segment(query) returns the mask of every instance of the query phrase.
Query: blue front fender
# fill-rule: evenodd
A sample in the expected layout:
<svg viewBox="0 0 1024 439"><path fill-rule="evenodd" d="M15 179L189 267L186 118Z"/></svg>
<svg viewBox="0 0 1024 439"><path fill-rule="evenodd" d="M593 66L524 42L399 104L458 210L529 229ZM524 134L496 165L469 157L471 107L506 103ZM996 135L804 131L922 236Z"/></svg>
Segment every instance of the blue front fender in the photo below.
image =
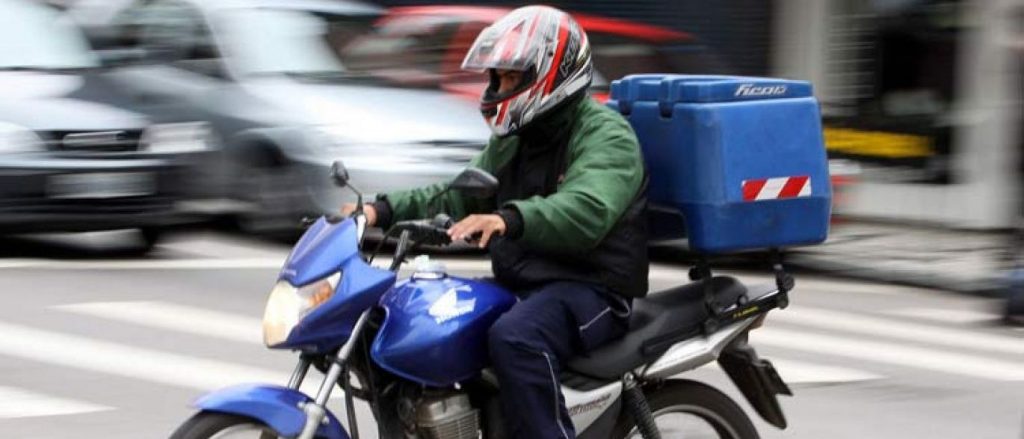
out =
<svg viewBox="0 0 1024 439"><path fill-rule="evenodd" d="M278 435L291 438L301 433L307 417L301 406L305 403L313 403L310 397L296 390L280 386L249 384L243 384L215 391L199 398L194 404L196 408L207 411L214 411L250 417L261 421L274 430ZM317 436L329 439L351 439L343 427L331 412L327 411L326 416L328 422L318 427Z"/></svg>

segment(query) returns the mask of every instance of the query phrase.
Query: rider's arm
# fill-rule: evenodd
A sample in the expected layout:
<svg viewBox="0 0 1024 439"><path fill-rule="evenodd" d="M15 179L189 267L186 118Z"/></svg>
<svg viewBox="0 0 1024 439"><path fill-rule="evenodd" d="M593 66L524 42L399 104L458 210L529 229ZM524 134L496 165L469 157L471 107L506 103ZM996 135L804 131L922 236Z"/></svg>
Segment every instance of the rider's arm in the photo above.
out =
<svg viewBox="0 0 1024 439"><path fill-rule="evenodd" d="M508 203L503 208L514 207L522 219L522 240L536 248L562 252L566 251L577 252L594 248L603 240L635 198L642 185L644 169L638 141L627 121L610 110L600 109L595 105L588 109L585 119L577 124L569 152L569 164L562 183L556 192L546 197L535 196L527 199Z"/></svg>
<svg viewBox="0 0 1024 439"><path fill-rule="evenodd" d="M378 215L377 225L383 228L387 228L396 221L424 218L428 216L428 201L446 187L449 182L445 182L410 190L392 192L379 196L374 205ZM457 219L476 213L489 213L494 211L496 207L494 199L478 199L466 196L457 191L453 190L440 196L435 202L434 212L443 212ZM480 168L493 174L495 170L493 152L500 141L496 139L492 139L480 154L471 161L470 166Z"/></svg>

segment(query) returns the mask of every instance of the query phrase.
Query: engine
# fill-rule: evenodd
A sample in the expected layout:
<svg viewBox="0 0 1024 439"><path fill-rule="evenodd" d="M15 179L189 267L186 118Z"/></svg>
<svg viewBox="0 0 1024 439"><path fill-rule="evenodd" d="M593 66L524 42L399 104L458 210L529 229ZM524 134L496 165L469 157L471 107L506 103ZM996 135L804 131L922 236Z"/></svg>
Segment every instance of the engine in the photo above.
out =
<svg viewBox="0 0 1024 439"><path fill-rule="evenodd" d="M480 435L479 412L472 407L469 397L462 393L455 393L426 398L421 401L416 410L416 425L419 435L423 439L478 439Z"/></svg>

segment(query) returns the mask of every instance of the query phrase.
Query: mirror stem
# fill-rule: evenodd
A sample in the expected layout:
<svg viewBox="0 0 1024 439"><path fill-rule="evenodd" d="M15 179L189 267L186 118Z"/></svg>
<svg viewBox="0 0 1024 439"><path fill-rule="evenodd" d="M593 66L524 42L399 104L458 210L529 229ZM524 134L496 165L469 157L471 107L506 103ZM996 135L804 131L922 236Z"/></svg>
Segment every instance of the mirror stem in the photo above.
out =
<svg viewBox="0 0 1024 439"><path fill-rule="evenodd" d="M400 235L393 260L389 269L391 271L397 273L403 262L410 243L410 232L407 230L403 230Z"/></svg>
<svg viewBox="0 0 1024 439"><path fill-rule="evenodd" d="M359 213L363 213L363 194L356 188L350 184L345 185L357 195L356 211L355 212Z"/></svg>

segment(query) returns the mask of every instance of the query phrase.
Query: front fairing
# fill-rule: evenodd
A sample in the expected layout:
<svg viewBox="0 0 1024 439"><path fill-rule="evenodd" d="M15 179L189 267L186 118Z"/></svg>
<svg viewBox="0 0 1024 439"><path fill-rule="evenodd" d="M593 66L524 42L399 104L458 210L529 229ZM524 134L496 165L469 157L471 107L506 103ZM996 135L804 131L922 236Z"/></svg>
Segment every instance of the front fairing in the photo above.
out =
<svg viewBox="0 0 1024 439"><path fill-rule="evenodd" d="M357 228L354 220L350 218L337 222L331 222L322 216L318 221L311 225L295 245L285 262L278 279L286 281L295 286L302 286L323 278L333 273L346 262L352 259L359 259L358 239Z"/></svg>
<svg viewBox="0 0 1024 439"><path fill-rule="evenodd" d="M350 219L333 223L322 218L307 230L285 263L278 280L300 287L319 280L339 271L343 274L334 295L325 302L311 311L293 328L284 342L270 347L279 348L300 349L312 352L325 352L339 347L347 340L356 321L362 312L376 305L381 296L395 281L395 274L389 271L371 267L363 261L358 248L358 236L354 220Z"/></svg>
<svg viewBox="0 0 1024 439"><path fill-rule="evenodd" d="M438 387L449 386L477 375L488 364L487 332L496 319L513 306L516 300L513 295L495 284L449 276L438 279L419 279L415 277L399 284L382 296L380 304L386 311L385 319L371 348L371 356L376 363L389 372L418 383Z"/></svg>

